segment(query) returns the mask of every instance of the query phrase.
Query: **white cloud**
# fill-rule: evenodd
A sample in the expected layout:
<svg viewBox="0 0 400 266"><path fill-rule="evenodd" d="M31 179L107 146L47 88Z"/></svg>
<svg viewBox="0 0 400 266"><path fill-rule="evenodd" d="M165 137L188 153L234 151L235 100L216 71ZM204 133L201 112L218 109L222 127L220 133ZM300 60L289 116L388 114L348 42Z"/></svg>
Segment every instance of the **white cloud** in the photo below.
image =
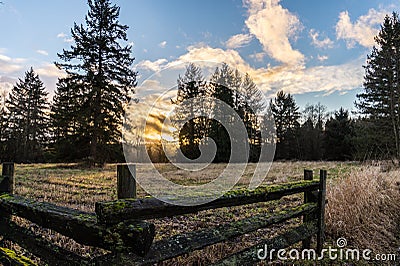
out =
<svg viewBox="0 0 400 266"><path fill-rule="evenodd" d="M326 66L319 66L308 68L302 65L285 65L273 67L257 68L251 67L240 55L237 51L229 49L214 48L207 46L200 47L190 46L186 54L182 55L177 60L167 63L166 59L160 59L154 62L148 61L145 65L149 66L162 64L163 67L171 67L187 63L185 62L208 61L219 63L224 62L244 73L249 73L258 86L266 95L271 97L275 95L277 91L282 89L287 92L295 94L300 94L308 92L324 92L328 94L337 91L343 92L349 90L362 86L364 71L362 66L365 62L363 57L351 62L342 65ZM161 68L155 67L156 71Z"/></svg>
<svg viewBox="0 0 400 266"><path fill-rule="evenodd" d="M59 33L57 36L57 38L65 38L68 36L66 34L62 32L63 33Z"/></svg>
<svg viewBox="0 0 400 266"><path fill-rule="evenodd" d="M67 34L66 36L66 34L62 32L63 33L59 33L57 36L57 38L59 38L63 39L64 42L69 43L73 42L74 41L73 38L69 38Z"/></svg>
<svg viewBox="0 0 400 266"><path fill-rule="evenodd" d="M8 56L1 54L0 55L0 74L4 74L7 73L7 74L16 72L20 70L25 66L21 65L26 61L26 59L20 58L12 58Z"/></svg>
<svg viewBox="0 0 400 266"><path fill-rule="evenodd" d="M0 54L0 61L9 62L11 61L11 58L7 56Z"/></svg>
<svg viewBox="0 0 400 266"><path fill-rule="evenodd" d="M39 54L47 56L49 55L47 51L43 50L37 50L36 52Z"/></svg>
<svg viewBox="0 0 400 266"><path fill-rule="evenodd" d="M252 39L252 36L249 34L238 34L229 38L229 39L225 44L228 49L234 49L242 47L248 44L249 44Z"/></svg>
<svg viewBox="0 0 400 266"><path fill-rule="evenodd" d="M41 76L49 77L53 77L58 78L65 77L66 73L63 71L57 68L54 64L50 63L46 63L36 69L34 69L36 73L40 75Z"/></svg>
<svg viewBox="0 0 400 266"><path fill-rule="evenodd" d="M312 44L317 47L320 48L332 48L334 44L334 43L331 39L327 37L322 40L319 39L319 33L313 29L311 29L309 33L310 36L312 40Z"/></svg>
<svg viewBox="0 0 400 266"><path fill-rule="evenodd" d="M137 68L140 68L144 70L149 70L155 72L157 72L161 70L161 69L168 61L167 59L163 58L164 59L159 59L153 62L149 60L145 60L140 62L137 64Z"/></svg>
<svg viewBox="0 0 400 266"><path fill-rule="evenodd" d="M339 16L339 20L336 25L336 30L337 40L341 39L345 40L348 48L353 48L357 42L360 46L368 47L372 47L374 44L374 37L378 34L380 25L383 21L385 16L388 12L384 10L380 10L370 9L366 15L361 16L352 24L348 11L341 12Z"/></svg>
<svg viewBox="0 0 400 266"><path fill-rule="evenodd" d="M0 96L3 96L7 94L12 89L14 85L17 81L17 79L4 76L0 76Z"/></svg>
<svg viewBox="0 0 400 266"><path fill-rule="evenodd" d="M342 92L362 87L364 71L362 67L365 59L361 58L341 65L325 66L318 66L309 68L297 69L293 69L286 67L277 67L268 69L269 74L264 76L265 86L269 86L271 94L269 94L270 97L274 96L277 90L282 90L294 94L300 94L310 92L325 92L326 95L336 91Z"/></svg>
<svg viewBox="0 0 400 266"><path fill-rule="evenodd" d="M0 54L0 89L4 89L9 90L15 83L19 78L23 78L27 70L32 66L35 72L40 75L41 79L50 93L53 93L57 79L66 76L64 72L55 67L53 63L46 62L42 62L37 64L27 59L23 58L12 58L5 55Z"/></svg>
<svg viewBox="0 0 400 266"><path fill-rule="evenodd" d="M188 52L180 57L174 62L170 62L167 66L171 66L189 62L204 61L218 63L224 62L233 67L234 67L243 72L247 72L250 68L249 64L245 62L238 52L232 49L224 50L220 48L214 48L207 46L191 46L187 48Z"/></svg>
<svg viewBox="0 0 400 266"><path fill-rule="evenodd" d="M245 22L245 23L251 33L258 39L269 56L276 60L285 64L294 65L304 64L304 55L293 48L289 40L291 38L295 39L298 32L303 28L301 23L297 16L289 12L289 10L285 9L279 4L280 0L245 0L245 4L248 8L248 17Z"/></svg>
<svg viewBox="0 0 400 266"><path fill-rule="evenodd" d="M328 60L330 58L328 56L324 55L320 56L322 55L318 55L317 59L321 62Z"/></svg>
<svg viewBox="0 0 400 266"><path fill-rule="evenodd" d="M167 42L166 41L162 41L161 44L160 42L158 46L162 48L165 48L167 44Z"/></svg>
<svg viewBox="0 0 400 266"><path fill-rule="evenodd" d="M310 92L323 92L327 94L337 91L342 93L362 86L364 71L362 66L365 62L364 57L341 65L306 67L305 62L305 56L299 51L292 47L291 41L297 38L297 34L303 27L298 17L282 7L279 0L244 0L248 10L248 16L245 23L250 34L238 34L233 36L225 43L226 48L214 48L204 43L200 43L188 47L187 52L176 59L169 61L164 58L153 61L147 60L140 62L136 67L156 72L163 68L174 67L183 73L185 63L194 62L203 67L208 65L200 61L220 63L224 62L244 73L248 73L261 90L269 97L275 96L276 92L282 89L293 94L300 94ZM255 68L245 61L235 49L249 43L252 37L257 38L263 47L263 51L248 56L258 62L262 62L266 55L283 64L274 67L270 66ZM329 38L323 38L314 29L309 32L314 45L321 48L333 48L334 42ZM318 55L316 59L323 62L329 59L327 55ZM150 84L153 90L158 90L157 84Z"/></svg>

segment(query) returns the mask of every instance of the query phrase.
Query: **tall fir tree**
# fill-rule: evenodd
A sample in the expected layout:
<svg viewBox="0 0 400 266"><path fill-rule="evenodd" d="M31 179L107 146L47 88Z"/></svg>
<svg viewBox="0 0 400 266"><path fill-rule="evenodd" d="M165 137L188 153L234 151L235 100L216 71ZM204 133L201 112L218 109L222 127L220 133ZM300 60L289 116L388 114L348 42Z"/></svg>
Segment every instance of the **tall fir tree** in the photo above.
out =
<svg viewBox="0 0 400 266"><path fill-rule="evenodd" d="M262 142L261 137L261 122L263 119L260 114L265 110L265 105L262 101L262 96L248 73L244 76L237 70L232 69L225 63L215 69L209 80L205 82L200 68L192 63L187 66L185 74L178 77L178 87L177 98L171 102L179 104L189 99L201 96L207 96L222 101L235 111L247 130L248 139L250 148L250 161L258 161L261 149ZM180 121L186 121L188 117L194 116L195 118L186 122L180 130L179 135L179 140L181 149L184 155L190 159L194 159L200 156L199 144L203 138L208 137L216 143L217 147L217 152L214 162L228 162L230 158L231 145L235 145L236 142L242 142L243 140L232 139L222 124L214 119L210 119L197 116L201 112L190 105L184 105L176 108L176 116L173 118L178 126ZM211 114L222 118L229 123L233 123L235 118L230 113L226 113L216 105L205 106L210 103L205 103L203 106L197 107Z"/></svg>
<svg viewBox="0 0 400 266"><path fill-rule="evenodd" d="M390 150L387 146L383 145L382 139L387 137L376 133L377 128L373 121L366 117L359 116L358 118L354 119L353 127L354 131L354 135L351 139L352 146L354 149L352 156L357 160L363 161L373 159L387 159L390 154Z"/></svg>
<svg viewBox="0 0 400 266"><path fill-rule="evenodd" d="M6 149L7 132L8 128L7 117L7 111L5 106L6 104L6 96L7 94L5 90L0 94L0 161L2 161L7 160Z"/></svg>
<svg viewBox="0 0 400 266"><path fill-rule="evenodd" d="M235 93L232 87L232 84L234 80L234 71L224 62L221 67L217 67L214 72L210 80L210 96L223 102L227 105L234 110L235 108L235 101L234 97ZM229 134L225 128L221 123L214 119L209 122L208 128L209 127L208 137L212 138L215 142L217 146L217 151L214 160L215 163L224 162L228 162L230 158L231 154L231 145L235 145L231 141ZM230 114L226 114L224 111L219 109L218 106L212 106L212 112L215 117L220 117L224 120L229 122L232 117Z"/></svg>
<svg viewBox="0 0 400 266"><path fill-rule="evenodd" d="M25 78L18 81L11 91L6 102L6 107L8 111L8 127L6 140L7 144L7 151L11 157L10 159L19 162L35 162L44 160L43 155L44 149L47 144L49 136L48 131L48 107L47 96L48 94L45 90L43 83L32 68L25 73Z"/></svg>
<svg viewBox="0 0 400 266"><path fill-rule="evenodd" d="M374 127L366 131L380 136L378 138L370 137L377 139L379 147L383 152L395 157L400 158L400 38L400 21L397 13L393 13L392 16L386 16L380 30L379 34L375 38L376 45L368 56L365 68L364 86L364 91L357 95L358 100L356 105L360 112L365 115L370 122L365 124Z"/></svg>
<svg viewBox="0 0 400 266"><path fill-rule="evenodd" d="M199 157L200 155L199 145L201 140L206 134L206 126L207 120L203 117L199 117L198 115L202 110L198 110L191 104L184 104L176 109L176 114L173 119L175 124L183 121L187 121L180 130L179 133L179 143L183 154L188 158L193 160ZM206 92L206 83L204 80L201 69L193 63L191 63L186 67L186 71L183 76L178 76L178 85L177 98L172 102L177 105L181 104L187 100L193 99L197 97L205 96ZM202 106L197 108L203 108Z"/></svg>
<svg viewBox="0 0 400 266"><path fill-rule="evenodd" d="M84 98L80 89L75 88L73 87L78 85L67 78L59 80L55 94L53 98L53 104L51 107L51 112L52 134L54 139L53 144L55 151L56 160L61 161L72 161L90 156L90 139L89 132L86 127L87 123L86 117L81 114L81 107L84 102Z"/></svg>
<svg viewBox="0 0 400 266"><path fill-rule="evenodd" d="M242 108L238 108L244 110L238 113L241 115L244 124L246 128L249 140L250 150L250 156L249 160L252 162L258 162L261 150L262 141L261 134L261 123L264 123L263 117L259 118L260 114L264 113L266 109L266 105L263 101L263 96L261 91L257 89L256 85L248 73L244 75L240 91L243 98L240 102L241 102Z"/></svg>
<svg viewBox="0 0 400 266"><path fill-rule="evenodd" d="M63 62L56 62L56 66L67 73L67 77L59 82L68 85L68 90L73 90L72 97L78 98L73 101L58 99L57 105L75 104L72 109L77 110L76 115L82 129L86 131L89 141L89 159L94 164L102 164L106 161L112 159L121 147L121 130L124 114L124 106L130 101L136 82L137 73L132 70L132 66L134 59L131 55L131 45L122 46L123 42L128 40L126 34L128 26L119 24L119 16L120 8L111 4L109 0L88 0L89 11L85 19L86 25L75 25L71 30L72 37L75 43L71 48L58 55ZM59 106L55 106L53 110L63 109ZM58 92L59 96L65 92Z"/></svg>
<svg viewBox="0 0 400 266"><path fill-rule="evenodd" d="M276 126L276 135L277 139L276 146L276 159L293 159L298 158L298 141L297 137L299 126L300 128L299 120L300 116L299 109L292 95L284 93L283 91L279 91L275 99L270 101L270 105L272 113L274 117Z"/></svg>

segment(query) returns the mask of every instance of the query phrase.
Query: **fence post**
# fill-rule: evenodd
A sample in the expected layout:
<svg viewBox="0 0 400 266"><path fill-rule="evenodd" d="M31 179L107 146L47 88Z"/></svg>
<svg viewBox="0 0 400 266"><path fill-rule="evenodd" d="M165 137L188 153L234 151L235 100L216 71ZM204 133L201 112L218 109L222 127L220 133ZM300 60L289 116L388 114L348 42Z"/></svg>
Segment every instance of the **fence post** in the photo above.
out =
<svg viewBox="0 0 400 266"><path fill-rule="evenodd" d="M117 195L118 199L132 198L136 198L136 166L132 164L128 166L129 165L126 164L122 165L117 165ZM133 174L132 175L129 169L132 169Z"/></svg>
<svg viewBox="0 0 400 266"><path fill-rule="evenodd" d="M7 193L12 194L14 190L14 163L9 163L7 162L2 164L2 174L0 177L0 194L5 193ZM11 248L11 243L7 241L4 241L7 239L2 239L1 243L0 241L0 246L6 247L7 248ZM3 221L7 221L11 219L11 215L9 214L4 214L0 216L0 217Z"/></svg>
<svg viewBox="0 0 400 266"><path fill-rule="evenodd" d="M14 180L13 182L14 176L14 163L3 163L2 168L2 175L0 179L0 193L7 193L12 194L14 189Z"/></svg>
<svg viewBox="0 0 400 266"><path fill-rule="evenodd" d="M304 195L304 201L305 205L306 203L315 202L314 195L311 193L313 192L305 192ZM305 168L304 173L304 180L313 180L313 171L311 170L306 170ZM309 249L311 246L311 238L308 238L302 241L302 248L305 249ZM304 215L303 217L303 221L304 223L308 222L312 220L312 216L308 215Z"/></svg>
<svg viewBox="0 0 400 266"><path fill-rule="evenodd" d="M326 193L326 187L327 171L325 170L320 170L320 182L319 186L318 203L318 210L319 208L318 216L318 220L317 247L317 254L319 254L322 252L325 236L325 215Z"/></svg>

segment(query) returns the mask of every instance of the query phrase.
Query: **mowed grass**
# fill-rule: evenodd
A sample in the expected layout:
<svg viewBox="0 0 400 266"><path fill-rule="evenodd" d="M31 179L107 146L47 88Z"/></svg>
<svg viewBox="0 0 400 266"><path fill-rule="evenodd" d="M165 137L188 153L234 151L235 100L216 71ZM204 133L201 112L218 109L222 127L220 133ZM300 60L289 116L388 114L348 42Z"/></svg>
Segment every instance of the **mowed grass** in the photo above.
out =
<svg viewBox="0 0 400 266"><path fill-rule="evenodd" d="M117 177L115 164L109 164L100 169L90 169L80 168L74 164L30 164L30 165L15 165L15 194L41 201L51 202L55 204L90 212L94 211L95 202L113 200L117 199ZM353 217L353 227L358 225L356 213L346 216L348 209L354 206L365 206L359 203L348 202L346 193L352 193L350 188L340 184L354 176L359 176L358 173L364 173L360 176L370 175L380 171L379 165L373 166L375 170L365 172L366 166L358 163L320 162L274 162L263 183L264 185L299 180L303 180L303 169L309 169L314 170L314 178L319 179L319 169L324 169L328 171L328 196L329 202L327 208L327 228L328 243L333 243L338 236L347 236L356 244L367 244L350 237L352 230L348 227L342 235L337 225L340 224L341 215L348 217ZM156 225L156 240L169 236L190 231L208 228L231 221L235 221L262 213L273 213L290 206L298 205L304 199L302 194L282 198L278 201L205 211L194 214L178 216L150 221ZM294 219L283 224L260 230L254 233L245 235L226 242L208 247L202 250L166 262L162 265L186 265L190 264L207 265L225 256L250 246L264 239L272 237L282 231L299 224L301 219ZM197 172L189 172L181 170L170 164L157 164L157 169L170 180L176 183L187 185L196 185L205 183L217 177L227 165L224 164L212 164L206 170ZM105 253L105 251L79 245L74 241L49 230L38 230L42 233L47 234L46 238L62 246L85 256L91 257ZM249 164L236 187L247 187L257 164ZM137 173L146 176L152 173L149 166L137 165ZM139 186L137 190L139 198L147 196L146 192ZM368 222L372 225L364 229L368 231L375 227L372 220ZM353 195L353 201L366 199ZM381 187L369 186L370 191ZM359 181L351 182L352 186L356 186ZM358 237L363 237L359 230ZM389 176L397 176L395 172ZM386 206L385 212L391 207ZM391 244L395 241L390 237ZM392 224L399 222L392 220ZM395 228L394 224L391 229Z"/></svg>

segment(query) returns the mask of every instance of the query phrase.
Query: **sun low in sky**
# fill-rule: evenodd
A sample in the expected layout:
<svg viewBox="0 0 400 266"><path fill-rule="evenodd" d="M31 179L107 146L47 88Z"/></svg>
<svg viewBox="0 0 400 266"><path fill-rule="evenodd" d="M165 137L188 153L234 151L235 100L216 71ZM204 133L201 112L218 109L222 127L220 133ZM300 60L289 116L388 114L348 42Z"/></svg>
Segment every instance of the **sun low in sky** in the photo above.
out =
<svg viewBox="0 0 400 266"><path fill-rule="evenodd" d="M283 0L220 0L190 1L170 0L146 1L116 0L112 2L121 7L120 22L129 26L128 36L135 58L135 68L139 73L139 83L147 79L153 74L166 67L188 61L207 60L227 63L244 73L248 72L267 97L273 97L279 89L294 94L296 100L303 108L306 103L320 102L328 106L329 110L337 109L342 106L352 110L355 96L360 90L363 80L365 59L374 44L374 37L378 32L385 15L399 10L400 4L397 0L374 1L370 0L307 1ZM74 23L82 23L88 9L86 1L78 0L60 1L44 0L38 1L4 0L0 8L1 39L0 46L0 90L9 90L22 74L32 66L44 82L50 92L54 91L57 78L63 75L52 63L58 60L57 54L72 44L70 30Z"/></svg>

